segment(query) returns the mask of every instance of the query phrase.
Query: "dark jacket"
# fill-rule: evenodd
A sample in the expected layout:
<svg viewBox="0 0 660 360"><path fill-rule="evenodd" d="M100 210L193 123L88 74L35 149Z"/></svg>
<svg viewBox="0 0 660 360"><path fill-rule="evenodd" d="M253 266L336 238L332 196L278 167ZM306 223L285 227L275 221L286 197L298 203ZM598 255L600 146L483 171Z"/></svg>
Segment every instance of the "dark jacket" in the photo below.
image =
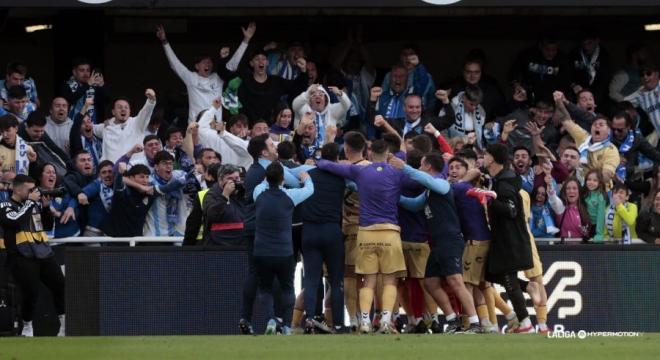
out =
<svg viewBox="0 0 660 360"><path fill-rule="evenodd" d="M645 211L638 217L636 225L636 231L639 237L646 242L650 244L654 244L656 239L660 238L660 215L653 210L651 209Z"/></svg>
<svg viewBox="0 0 660 360"><path fill-rule="evenodd" d="M493 119L499 116L506 114L508 109L504 93L495 79L487 75L482 73L482 77L480 81L477 85L483 92L483 100L481 104L486 112L486 119ZM451 84L447 87L450 87L452 96L460 92L465 90L467 83L462 76L449 83Z"/></svg>
<svg viewBox="0 0 660 360"><path fill-rule="evenodd" d="M563 53L559 52L553 60L546 60L537 46L522 52L518 57L511 70L510 79L519 82L531 92L528 95L532 104L539 100L544 100L553 103L552 93L559 90L566 94L570 94L570 77L571 69L566 57Z"/></svg>
<svg viewBox="0 0 660 360"><path fill-rule="evenodd" d="M636 134L633 141L631 148L623 155L626 160L626 170L627 178L631 176L634 172L634 168L639 164L639 155L640 153L656 164L660 163L660 152L655 148L644 138ZM612 137L611 142L619 149L623 142L615 138L617 137Z"/></svg>
<svg viewBox="0 0 660 360"><path fill-rule="evenodd" d="M9 255L19 255L24 257L41 259L51 257L53 253L48 243L48 237L44 230L53 228L53 220L49 207L41 207L41 204L30 200L20 203L10 198L7 201L0 203L0 224L4 233L4 243Z"/></svg>
<svg viewBox="0 0 660 360"><path fill-rule="evenodd" d="M488 274L499 275L528 269L533 267L530 241L524 214L522 198L519 193L521 186L521 179L512 170L504 169L494 177L493 191L497 192L497 198L491 202L488 210L492 235L492 240L488 256L488 265L487 270Z"/></svg>
<svg viewBox="0 0 660 360"><path fill-rule="evenodd" d="M45 163L52 163L55 167L56 171L59 176L63 176L65 175L70 163L70 159L67 153L58 147L46 133L37 141L32 140L27 133L25 123L22 123L18 131L18 135L37 153L37 161L32 163L30 169L32 174L34 169Z"/></svg>
<svg viewBox="0 0 660 360"><path fill-rule="evenodd" d="M207 193L202 204L202 211L204 222L204 241L206 244L219 245L247 245L243 243L246 232L246 227L245 220L248 206L245 201L245 195L240 191L235 192L228 199L222 194L222 190L217 182L211 188Z"/></svg>
<svg viewBox="0 0 660 360"><path fill-rule="evenodd" d="M455 122L455 114L450 102L447 104L439 104L438 108L432 111L437 114L442 112L442 116L437 116L429 115L428 112L424 112L421 117L420 123L411 130L419 134L424 134L424 127L430 122L437 130L442 131L450 127ZM397 118L395 119L386 119L391 126L397 131L400 136L403 136L403 132L405 125L406 118ZM374 119L378 114L375 107L377 102L370 102L367 111L367 119L373 126ZM436 143L435 139L432 136L432 144Z"/></svg>
<svg viewBox="0 0 660 360"><path fill-rule="evenodd" d="M532 115L528 109L518 109L513 112L497 120L500 124L500 129L502 129L506 121L512 119L516 119L516 123L517 127L510 133L507 140L507 144L511 150L515 147L520 145L524 146L532 152L534 152L533 144L531 135L525 127L526 123L533 120ZM556 151L560 137L559 131L554 127L551 120L548 120L541 133L541 137L545 145L551 150Z"/></svg>

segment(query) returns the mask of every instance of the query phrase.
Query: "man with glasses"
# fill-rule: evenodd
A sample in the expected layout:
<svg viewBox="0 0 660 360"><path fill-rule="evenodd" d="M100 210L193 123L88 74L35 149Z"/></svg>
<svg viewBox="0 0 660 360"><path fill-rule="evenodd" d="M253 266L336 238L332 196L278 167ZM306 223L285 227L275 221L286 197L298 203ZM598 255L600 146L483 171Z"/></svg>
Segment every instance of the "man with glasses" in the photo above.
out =
<svg viewBox="0 0 660 360"><path fill-rule="evenodd" d="M639 167L643 171L652 169L654 164L660 163L660 151L656 150L649 142L640 135L635 132L634 127L633 120L627 112L623 111L614 115L612 119L612 133L610 137L611 142L619 149L619 153L622 161L617 170L617 176L623 181L634 173L635 167Z"/></svg>
<svg viewBox="0 0 660 360"><path fill-rule="evenodd" d="M635 106L640 108L646 112L655 130L655 138L651 141L657 142L658 133L660 133L660 92L659 69L657 65L647 65L642 69L641 76L642 84L641 88L623 100L629 101Z"/></svg>

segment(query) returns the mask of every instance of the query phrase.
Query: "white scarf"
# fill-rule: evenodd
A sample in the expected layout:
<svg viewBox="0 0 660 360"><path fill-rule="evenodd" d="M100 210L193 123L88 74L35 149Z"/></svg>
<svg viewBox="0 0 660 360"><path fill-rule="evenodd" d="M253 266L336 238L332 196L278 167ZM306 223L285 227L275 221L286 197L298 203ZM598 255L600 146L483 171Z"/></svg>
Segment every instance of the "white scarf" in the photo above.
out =
<svg viewBox="0 0 660 360"><path fill-rule="evenodd" d="M614 220L616 216L616 209L614 203L608 207L606 214L606 224L607 230L610 236L610 237L614 238ZM628 226L624 220L620 221L622 229L621 238L624 243L631 243L631 235ZM627 207L627 203L622 205Z"/></svg>
<svg viewBox="0 0 660 360"><path fill-rule="evenodd" d="M465 124L465 120L467 116L471 116L473 120L473 128L476 134L477 144L480 148L483 148L482 140L483 128L486 118L485 112L479 104L473 114L466 114L462 99L463 99L464 92L460 92L457 96L452 99L452 105L455 111L455 119L454 123L450 128L450 136L462 136L466 135Z"/></svg>
<svg viewBox="0 0 660 360"><path fill-rule="evenodd" d="M588 164L588 153L597 152L610 145L609 137L600 142L591 143L592 137L588 136L582 144L578 148L580 155L580 164Z"/></svg>
<svg viewBox="0 0 660 360"><path fill-rule="evenodd" d="M111 209L112 199L114 191L112 186L106 186L102 181L98 181L100 182L100 190L99 195L102 203L106 211L109 213Z"/></svg>
<svg viewBox="0 0 660 360"><path fill-rule="evenodd" d="M27 155L29 146L27 144L21 137L17 135L16 138L16 144L15 148L16 150L15 157L16 163L15 170L16 174L28 175L29 167L30 162Z"/></svg>
<svg viewBox="0 0 660 360"><path fill-rule="evenodd" d="M584 51L580 51L582 61L582 65L588 73L589 77L589 85L592 85L597 73L597 66L599 62L599 56L600 48L598 45L589 59Z"/></svg>

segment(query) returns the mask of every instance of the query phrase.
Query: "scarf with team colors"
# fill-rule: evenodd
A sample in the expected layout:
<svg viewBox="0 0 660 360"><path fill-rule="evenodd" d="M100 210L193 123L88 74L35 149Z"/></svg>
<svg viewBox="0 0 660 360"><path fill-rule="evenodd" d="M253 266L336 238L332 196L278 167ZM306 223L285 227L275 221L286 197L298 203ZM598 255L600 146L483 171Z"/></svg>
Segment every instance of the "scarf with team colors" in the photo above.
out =
<svg viewBox="0 0 660 360"><path fill-rule="evenodd" d="M605 148L610 145L610 141L608 138L602 141L592 143L592 137L588 136L584 142L580 145L578 149L580 154L580 164L588 164L588 154L591 153L597 152Z"/></svg>

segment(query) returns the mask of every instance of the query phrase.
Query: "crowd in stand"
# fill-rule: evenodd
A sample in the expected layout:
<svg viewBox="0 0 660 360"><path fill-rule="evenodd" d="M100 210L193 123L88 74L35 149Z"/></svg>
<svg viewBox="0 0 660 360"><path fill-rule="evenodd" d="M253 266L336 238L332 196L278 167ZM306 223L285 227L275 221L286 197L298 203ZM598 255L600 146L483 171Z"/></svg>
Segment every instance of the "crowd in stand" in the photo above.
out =
<svg viewBox="0 0 660 360"><path fill-rule="evenodd" d="M487 170L492 162L500 163L494 144L505 145L509 155L505 162L530 198L528 224L532 237L583 238L594 242L642 240L660 245L660 82L660 69L643 43L628 47L625 64L614 64L598 35L585 31L573 52L564 55L556 38L545 36L518 56L504 85L486 73L486 54L477 48L465 55L461 74L431 74L414 44L404 46L386 75L376 72L360 30L352 31L326 67L306 56L305 44L293 41L285 49L272 42L262 47L251 43L257 27L253 22L243 29L243 41L233 52L223 47L217 57L201 55L190 68L180 61L162 26L155 33L171 69L187 87L188 115L167 121L153 115L159 98L154 90L146 88L144 103L107 93L104 75L85 59L73 60L71 75L54 99L39 99L37 83L24 63L8 63L4 80L0 81L0 167L2 179L0 198L9 205L13 180L20 175L30 175L47 201L52 224L44 229L50 238L85 236L184 236L184 244L243 244L253 247L255 272L261 294L273 292L268 286L280 265L264 260L265 254L287 257L300 251L300 240L312 236L299 225L337 216L345 237L355 233L357 209L346 211L370 187L360 175L336 170L335 166L383 158L414 180L413 171L428 172L454 185L463 182L488 190L495 182ZM293 232L294 250L262 245L270 222L258 217L267 196L273 204L282 199L260 184L265 178L272 188L282 185L294 206L288 226L276 230ZM414 201L402 202L393 223L401 228L401 241L426 241L429 235L417 235L411 226L425 210L408 210ZM426 191L419 185L406 185L404 176L387 186L401 188L403 195L414 198ZM317 175L314 165L351 181ZM21 251L19 240L4 244L10 251ZM337 274L341 264L326 263L329 272ZM339 213L322 213L336 208L331 200L339 201ZM448 193L422 181L431 192ZM321 227L314 230L316 235L333 233ZM251 319L251 309L246 308L242 318ZM356 137L362 136L366 145L362 150ZM317 300L306 292L305 304ZM271 164L285 168L281 175ZM256 210L256 222L247 220ZM306 289L319 285L311 281Z"/></svg>

